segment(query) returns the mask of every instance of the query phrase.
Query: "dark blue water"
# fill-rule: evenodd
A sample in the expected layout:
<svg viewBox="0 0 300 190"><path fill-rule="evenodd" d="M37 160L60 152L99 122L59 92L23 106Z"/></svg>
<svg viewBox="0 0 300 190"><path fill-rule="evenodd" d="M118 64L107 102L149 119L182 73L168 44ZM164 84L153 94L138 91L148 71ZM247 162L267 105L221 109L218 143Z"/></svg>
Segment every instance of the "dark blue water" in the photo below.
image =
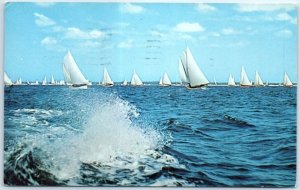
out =
<svg viewBox="0 0 300 190"><path fill-rule="evenodd" d="M295 185L296 175L296 88L274 87L256 87L250 88L230 87L209 87L204 90L190 90L181 86L164 87L152 86L137 87L123 86L105 87L93 86L86 90L74 90L61 86L17 86L5 89L4 132L5 139L4 176L5 185L31 185L130 186L192 186L257 187L291 187Z"/></svg>

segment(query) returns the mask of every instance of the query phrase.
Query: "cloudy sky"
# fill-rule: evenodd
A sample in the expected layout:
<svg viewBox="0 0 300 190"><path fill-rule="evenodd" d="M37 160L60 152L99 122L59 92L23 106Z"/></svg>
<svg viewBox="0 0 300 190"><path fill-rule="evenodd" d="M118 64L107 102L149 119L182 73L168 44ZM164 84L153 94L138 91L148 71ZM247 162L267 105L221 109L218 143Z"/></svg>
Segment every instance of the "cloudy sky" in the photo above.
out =
<svg viewBox="0 0 300 190"><path fill-rule="evenodd" d="M5 7L5 56L4 69L14 82L20 76L23 80L42 80L45 76L63 80L62 67L63 57L69 49L86 79L96 82L102 80L103 68L106 67L114 81L130 80L134 68L143 81L158 81L165 71L169 74L171 81L179 81L178 66L178 60L184 50L188 46L201 69L210 81L227 81L230 73L239 81L241 66L244 66L250 79L254 80L255 71L258 70L263 80L271 82L281 82L285 71L289 74L292 81L296 83L297 53L297 11L295 6L286 5L220 4L189 4L167 3L162 4L140 3L27 3L7 3Z"/></svg>

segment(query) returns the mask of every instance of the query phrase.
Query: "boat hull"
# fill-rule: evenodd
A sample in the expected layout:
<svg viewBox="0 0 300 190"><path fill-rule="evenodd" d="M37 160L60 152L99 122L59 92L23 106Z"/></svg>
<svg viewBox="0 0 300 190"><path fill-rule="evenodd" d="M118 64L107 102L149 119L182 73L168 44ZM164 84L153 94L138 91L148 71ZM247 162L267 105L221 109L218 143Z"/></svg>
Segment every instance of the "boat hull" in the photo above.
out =
<svg viewBox="0 0 300 190"><path fill-rule="evenodd" d="M69 87L69 88L74 89L87 89L87 84L74 84L70 86Z"/></svg>

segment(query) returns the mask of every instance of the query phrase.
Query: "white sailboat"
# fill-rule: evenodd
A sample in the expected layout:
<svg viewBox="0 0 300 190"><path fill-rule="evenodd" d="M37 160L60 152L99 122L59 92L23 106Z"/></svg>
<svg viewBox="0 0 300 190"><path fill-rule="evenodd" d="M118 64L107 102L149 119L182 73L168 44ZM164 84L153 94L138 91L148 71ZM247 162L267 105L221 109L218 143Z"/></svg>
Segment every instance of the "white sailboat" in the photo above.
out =
<svg viewBox="0 0 300 190"><path fill-rule="evenodd" d="M63 68L65 80L69 82L71 85L70 87L80 89L86 89L87 87L88 82L85 78L81 72L74 59L70 51L68 51L64 58L64 61ZM68 80L69 78L69 81Z"/></svg>
<svg viewBox="0 0 300 190"><path fill-rule="evenodd" d="M284 86L288 87L292 87L293 85L286 72L285 72L284 76L283 85Z"/></svg>
<svg viewBox="0 0 300 190"><path fill-rule="evenodd" d="M13 85L13 83L6 73L5 71L4 73L4 84L5 86L9 86Z"/></svg>
<svg viewBox="0 0 300 190"><path fill-rule="evenodd" d="M111 86L115 83L111 80L111 78L106 68L104 68L103 75L102 85L105 86Z"/></svg>
<svg viewBox="0 0 300 190"><path fill-rule="evenodd" d="M124 86L126 86L128 84L127 80L124 80L122 84Z"/></svg>
<svg viewBox="0 0 300 190"><path fill-rule="evenodd" d="M141 80L135 71L134 69L131 81L131 85L134 86L139 86L143 85L142 81Z"/></svg>
<svg viewBox="0 0 300 190"><path fill-rule="evenodd" d="M236 86L236 84L234 80L234 77L230 74L228 81L228 86Z"/></svg>
<svg viewBox="0 0 300 190"><path fill-rule="evenodd" d="M247 74L243 66L242 65L241 75L240 82L240 86L251 86L252 84L253 83L249 81Z"/></svg>
<svg viewBox="0 0 300 190"><path fill-rule="evenodd" d="M170 86L171 84L171 82L166 72L165 72L163 76L160 80L159 85L164 86Z"/></svg>
<svg viewBox="0 0 300 190"><path fill-rule="evenodd" d="M214 85L218 85L217 84L215 77L214 78Z"/></svg>
<svg viewBox="0 0 300 190"><path fill-rule="evenodd" d="M53 85L55 85L56 84L54 79L53 75L52 75L50 84Z"/></svg>
<svg viewBox="0 0 300 190"><path fill-rule="evenodd" d="M254 85L257 86L263 86L264 85L262 80L258 72L256 70L255 79Z"/></svg>
<svg viewBox="0 0 300 190"><path fill-rule="evenodd" d="M47 80L46 76L45 76L42 82L42 85L47 85Z"/></svg>
<svg viewBox="0 0 300 190"><path fill-rule="evenodd" d="M15 85L22 85L22 81L21 77L18 79L17 80L15 83Z"/></svg>
<svg viewBox="0 0 300 190"><path fill-rule="evenodd" d="M187 47L181 60L183 68L187 81L187 83L190 85L187 87L192 88L197 88L208 85L209 82L197 64L193 56L188 47Z"/></svg>

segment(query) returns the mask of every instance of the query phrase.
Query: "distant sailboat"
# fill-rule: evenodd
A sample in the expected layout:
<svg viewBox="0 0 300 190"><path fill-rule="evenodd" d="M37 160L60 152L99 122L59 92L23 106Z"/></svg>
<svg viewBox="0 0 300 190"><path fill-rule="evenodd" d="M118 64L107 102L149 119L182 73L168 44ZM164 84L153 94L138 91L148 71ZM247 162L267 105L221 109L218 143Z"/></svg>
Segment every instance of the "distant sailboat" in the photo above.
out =
<svg viewBox="0 0 300 190"><path fill-rule="evenodd" d="M53 75L52 75L50 84L53 85L57 84L56 83L54 79Z"/></svg>
<svg viewBox="0 0 300 190"><path fill-rule="evenodd" d="M22 81L21 77L18 79L17 80L15 83L15 85L22 85Z"/></svg>
<svg viewBox="0 0 300 190"><path fill-rule="evenodd" d="M42 82L42 85L47 85L47 81L46 76L45 76Z"/></svg>
<svg viewBox="0 0 300 190"><path fill-rule="evenodd" d="M67 80L71 85L71 87L75 88L86 89L87 87L88 82L83 75L77 65L70 51L68 51L64 58L63 71L66 82ZM69 78L69 82L68 80Z"/></svg>
<svg viewBox="0 0 300 190"><path fill-rule="evenodd" d="M256 70L255 79L254 85L257 86L263 86L264 85L262 80L258 72Z"/></svg>
<svg viewBox="0 0 300 190"><path fill-rule="evenodd" d="M122 84L124 86L126 86L128 84L127 80L124 80Z"/></svg>
<svg viewBox="0 0 300 190"><path fill-rule="evenodd" d="M208 85L209 82L197 64L193 56L188 47L185 50L182 58L181 61L186 78L189 85L188 87L191 88L197 88Z"/></svg>
<svg viewBox="0 0 300 190"><path fill-rule="evenodd" d="M13 85L13 83L6 73L5 71L4 73L4 84L5 86L9 86Z"/></svg>
<svg viewBox="0 0 300 190"><path fill-rule="evenodd" d="M245 70L243 66L242 65L241 75L240 82L240 86L251 86L252 84L252 82L250 82L247 75Z"/></svg>
<svg viewBox="0 0 300 190"><path fill-rule="evenodd" d="M214 85L218 85L217 84L215 77L214 78Z"/></svg>
<svg viewBox="0 0 300 190"><path fill-rule="evenodd" d="M131 81L131 85L134 86L139 86L143 85L142 81L141 80L135 71L134 69Z"/></svg>
<svg viewBox="0 0 300 190"><path fill-rule="evenodd" d="M104 68L103 77L102 83L101 84L105 86L112 86L114 83L111 79L109 74L106 68Z"/></svg>
<svg viewBox="0 0 300 190"><path fill-rule="evenodd" d="M165 72L163 76L160 80L159 85L164 86L170 86L171 84L171 82L166 72Z"/></svg>
<svg viewBox="0 0 300 190"><path fill-rule="evenodd" d="M292 87L293 85L286 72L285 72L284 76L283 85L284 86L288 87Z"/></svg>
<svg viewBox="0 0 300 190"><path fill-rule="evenodd" d="M236 84L234 80L234 77L230 74L228 81L228 86L236 86Z"/></svg>

